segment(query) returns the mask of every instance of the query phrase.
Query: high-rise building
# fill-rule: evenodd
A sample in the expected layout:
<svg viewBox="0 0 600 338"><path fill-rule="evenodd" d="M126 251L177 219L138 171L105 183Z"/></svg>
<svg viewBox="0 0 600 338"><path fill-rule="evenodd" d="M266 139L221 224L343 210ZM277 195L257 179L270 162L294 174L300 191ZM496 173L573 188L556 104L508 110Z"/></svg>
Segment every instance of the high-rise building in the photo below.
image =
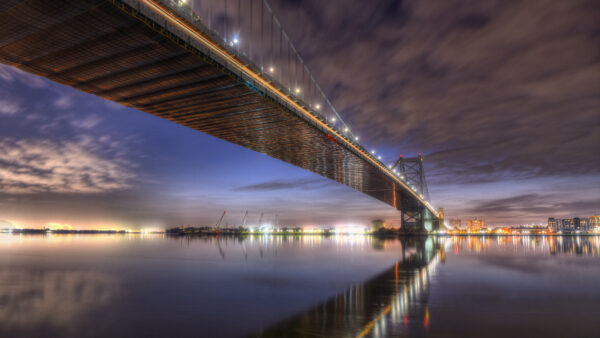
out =
<svg viewBox="0 0 600 338"><path fill-rule="evenodd" d="M592 222L592 226L595 227L600 227L600 214L596 214L596 215L590 217L590 221Z"/></svg>
<svg viewBox="0 0 600 338"><path fill-rule="evenodd" d="M553 231L555 232L558 231L558 220L552 217L550 218L548 218L548 228Z"/></svg>
<svg viewBox="0 0 600 338"><path fill-rule="evenodd" d="M480 219L476 218L474 219L470 219L466 221L466 223L467 229L473 232L477 232L485 228L485 221L484 219Z"/></svg>
<svg viewBox="0 0 600 338"><path fill-rule="evenodd" d="M462 225L461 219L456 218L452 218L450 221L450 227L457 229L460 229Z"/></svg>

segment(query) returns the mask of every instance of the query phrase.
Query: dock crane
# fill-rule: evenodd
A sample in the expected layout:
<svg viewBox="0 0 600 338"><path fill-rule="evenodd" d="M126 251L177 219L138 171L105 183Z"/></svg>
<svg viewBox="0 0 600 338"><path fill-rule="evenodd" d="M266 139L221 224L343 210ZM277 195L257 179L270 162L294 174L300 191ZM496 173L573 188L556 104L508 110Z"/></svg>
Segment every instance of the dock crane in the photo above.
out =
<svg viewBox="0 0 600 338"><path fill-rule="evenodd" d="M244 215L240 226L241 228L245 228L246 226L248 214L248 210L246 210Z"/></svg>
<svg viewBox="0 0 600 338"><path fill-rule="evenodd" d="M218 221L215 226L216 229L219 230L223 220L226 214L226 213L225 209L222 215Z"/></svg>

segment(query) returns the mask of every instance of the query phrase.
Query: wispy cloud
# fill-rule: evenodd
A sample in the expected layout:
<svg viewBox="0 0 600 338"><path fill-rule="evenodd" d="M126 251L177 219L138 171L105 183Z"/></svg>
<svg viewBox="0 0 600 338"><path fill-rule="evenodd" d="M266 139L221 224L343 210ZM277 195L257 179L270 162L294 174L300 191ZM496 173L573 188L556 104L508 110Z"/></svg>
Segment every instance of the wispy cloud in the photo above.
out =
<svg viewBox="0 0 600 338"><path fill-rule="evenodd" d="M54 101L54 106L61 109L65 109L69 108L73 105L74 101L74 97L73 93L70 93L66 94L62 94L57 97Z"/></svg>
<svg viewBox="0 0 600 338"><path fill-rule="evenodd" d="M100 117L92 115L93 116L88 116L78 119L73 119L70 124L74 127L82 129L92 129L98 125L103 121Z"/></svg>
<svg viewBox="0 0 600 338"><path fill-rule="evenodd" d="M20 83L33 88L43 88L48 86L49 81L42 78L38 76L30 74L13 67L1 64L0 65L0 80L1 80L7 83Z"/></svg>
<svg viewBox="0 0 600 338"><path fill-rule="evenodd" d="M22 110L20 103L14 100L6 99L0 99L0 115L12 115L17 113Z"/></svg>
<svg viewBox="0 0 600 338"><path fill-rule="evenodd" d="M125 189L130 187L130 182L135 176L129 163L125 160L118 158L107 158L98 152L98 145L86 138L76 141L57 142L48 140L15 140L7 139L0 141L0 191L7 193L31 193L48 192L71 193L98 193Z"/></svg>

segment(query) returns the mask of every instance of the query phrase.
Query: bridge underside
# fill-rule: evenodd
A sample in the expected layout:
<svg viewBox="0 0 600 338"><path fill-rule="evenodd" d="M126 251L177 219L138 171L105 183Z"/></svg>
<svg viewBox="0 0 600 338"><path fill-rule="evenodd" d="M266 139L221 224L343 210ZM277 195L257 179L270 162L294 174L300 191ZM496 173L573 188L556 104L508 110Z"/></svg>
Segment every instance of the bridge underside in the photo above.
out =
<svg viewBox="0 0 600 338"><path fill-rule="evenodd" d="M380 170L302 117L263 95L197 50L168 34L161 27L143 22L130 8L117 6L118 2L102 0L3 0L0 4L0 62L107 99L132 107L253 150L260 152L344 184L408 213L421 212L423 208L414 197Z"/></svg>

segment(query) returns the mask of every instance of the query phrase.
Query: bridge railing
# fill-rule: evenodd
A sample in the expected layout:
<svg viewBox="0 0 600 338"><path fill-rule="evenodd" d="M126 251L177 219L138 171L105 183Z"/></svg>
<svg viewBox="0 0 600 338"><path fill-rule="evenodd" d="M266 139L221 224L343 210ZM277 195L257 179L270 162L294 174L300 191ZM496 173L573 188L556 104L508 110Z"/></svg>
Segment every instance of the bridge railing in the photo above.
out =
<svg viewBox="0 0 600 338"><path fill-rule="evenodd" d="M302 58L270 6L266 0L159 0L200 29L241 60L245 60L256 71L265 78L284 90L285 94L299 101L349 141L363 148L359 142L359 138L344 121L318 84L313 74Z"/></svg>

